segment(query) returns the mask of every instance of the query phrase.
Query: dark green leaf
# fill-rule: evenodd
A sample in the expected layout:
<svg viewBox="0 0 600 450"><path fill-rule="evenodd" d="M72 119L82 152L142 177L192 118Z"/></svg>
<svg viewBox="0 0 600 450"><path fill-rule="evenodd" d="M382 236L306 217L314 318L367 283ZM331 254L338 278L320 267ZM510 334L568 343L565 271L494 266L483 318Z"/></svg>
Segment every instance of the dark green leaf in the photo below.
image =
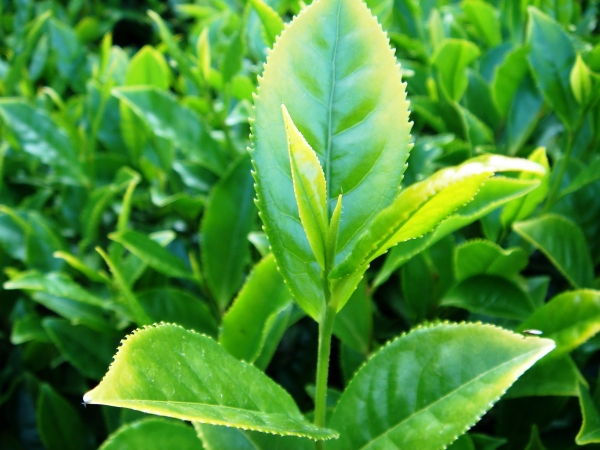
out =
<svg viewBox="0 0 600 450"><path fill-rule="evenodd" d="M38 429L43 443L48 450L84 450L87 448L86 441L87 441L86 432L82 420L75 409L60 395L49 385L45 383L41 385L37 408L37 415Z"/></svg>

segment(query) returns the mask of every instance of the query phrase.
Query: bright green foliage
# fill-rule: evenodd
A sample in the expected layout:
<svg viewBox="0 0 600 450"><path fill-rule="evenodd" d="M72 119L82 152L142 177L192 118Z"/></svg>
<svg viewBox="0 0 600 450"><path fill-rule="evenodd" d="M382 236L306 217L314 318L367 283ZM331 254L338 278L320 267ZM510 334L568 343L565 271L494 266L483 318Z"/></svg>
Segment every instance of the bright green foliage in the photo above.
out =
<svg viewBox="0 0 600 450"><path fill-rule="evenodd" d="M200 439L207 449L218 449L255 450L270 450L276 448L284 448L287 450L312 450L315 446L311 441L293 436L278 436L266 433L261 433L253 431L220 426L213 426L204 424L197 422L193 422Z"/></svg>
<svg viewBox="0 0 600 450"><path fill-rule="evenodd" d="M540 218L514 224L514 230L546 255L546 256L565 277L574 288L591 287L593 274L592 259L584 235L578 226L566 218L556 215L547 215Z"/></svg>
<svg viewBox="0 0 600 450"><path fill-rule="evenodd" d="M256 209L253 203L254 195L252 178L250 174L250 162L248 156L243 156L234 164L228 172L214 188L200 226L201 252L207 283L220 309L224 310L243 281L243 272L249 253L249 246L246 237L253 227L256 220Z"/></svg>
<svg viewBox="0 0 600 450"><path fill-rule="evenodd" d="M332 430L320 429L305 421L291 398L284 390L251 365L234 359L212 339L171 324L164 324L141 329L125 340L107 374L99 385L84 396L84 402L89 403L125 407L145 412L210 424L219 424L283 435L307 436L316 439L328 439L336 436Z"/></svg>
<svg viewBox="0 0 600 450"><path fill-rule="evenodd" d="M248 278L244 286L223 318L219 342L227 351L238 359L253 363L259 357L268 337L270 332L276 324L279 313L288 307L292 300L290 293L276 267L274 256L270 254L258 263Z"/></svg>
<svg viewBox="0 0 600 450"><path fill-rule="evenodd" d="M553 349L553 342L546 339L524 339L520 336L494 327L477 324L442 324L418 328L387 345L370 359L357 374L342 396L329 425L340 431L340 438L329 442L327 447L333 449L362 448L369 449L394 447L401 448L438 449L448 445L474 423L503 393L517 378L535 362Z"/></svg>
<svg viewBox="0 0 600 450"><path fill-rule="evenodd" d="M585 342L600 331L600 322L597 318L600 314L600 292L592 290L577 290L560 294L553 298L541 308L534 312L519 328L524 329L537 329L543 331L544 335L556 341L556 349L550 357L557 357L569 352Z"/></svg>
<svg viewBox="0 0 600 450"><path fill-rule="evenodd" d="M110 436L100 448L100 450L120 450L141 449L156 450L168 448L175 448L183 450L202 450L202 445L197 436L193 428L183 423L154 418L149 418L121 426L115 433Z"/></svg>
<svg viewBox="0 0 600 450"><path fill-rule="evenodd" d="M600 66L596 2L480 0L270 0L131 3L124 11L119 2L45 1L20 0L1 4L0 19L0 248L2 299L0 306L0 448L187 448L312 449L378 447L372 429L384 429L407 450L446 446L454 450L516 450L540 448L571 450L578 444L596 444L600 419L598 395L598 298L600 251ZM394 424L405 399L431 399L479 364L545 341L521 332L530 329L557 341L557 349L521 375L496 383L461 385L458 392L481 386L467 395L449 394L444 412L404 432L419 416ZM164 322L179 324L141 329L128 339L96 395L120 381L131 406L182 417L173 399L148 406L146 392L190 400L187 413L221 425L155 420L134 409L81 405L81 397L103 376L119 341L134 328ZM333 408L347 406L361 388L369 400L358 413ZM433 342L420 336L448 329L460 337ZM464 433L506 389L506 393L477 429ZM245 403L239 410L218 403L221 391L227 401ZM246 430L249 421L254 428L304 436L289 436ZM497 335L493 345L479 335L481 329ZM367 443L346 444L352 435L366 436ZM323 441L342 431L342 441ZM255 196L263 222L256 220ZM381 448L398 447L388 439Z"/></svg>
<svg viewBox="0 0 600 450"><path fill-rule="evenodd" d="M281 271L296 299L310 315L319 320L324 315L325 305L319 266L300 223L291 178L285 131L279 105L284 104L298 129L320 160L327 184L327 208L332 211L339 193L344 195L344 211L339 230L336 261L343 259L352 248L357 238L376 214L389 204L396 195L408 153L408 109L398 67L383 32L360 0L336 0L316 3L302 12L280 37L268 59L258 91L254 112L252 153L260 209L266 232ZM320 36L316 42L312 35Z"/></svg>

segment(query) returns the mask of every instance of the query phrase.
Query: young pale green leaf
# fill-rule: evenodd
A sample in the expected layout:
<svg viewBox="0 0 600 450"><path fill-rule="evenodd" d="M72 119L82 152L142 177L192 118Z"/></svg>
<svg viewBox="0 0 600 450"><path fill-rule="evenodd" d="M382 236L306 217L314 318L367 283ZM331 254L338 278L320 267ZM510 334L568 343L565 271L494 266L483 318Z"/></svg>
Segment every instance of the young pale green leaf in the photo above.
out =
<svg viewBox="0 0 600 450"><path fill-rule="evenodd" d="M179 422L157 418L150 418L123 425L116 431L100 446L99 450L131 450L135 449L158 450L163 450L169 448L181 450L202 450L203 446L194 429L187 424Z"/></svg>
<svg viewBox="0 0 600 450"><path fill-rule="evenodd" d="M516 275L527 266L528 260L528 256L522 249L517 247L505 250L498 245L490 241L480 240L473 240L464 243L456 248L454 265L456 274L456 280L461 281L472 276L483 274L494 275L510 279Z"/></svg>
<svg viewBox="0 0 600 450"><path fill-rule="evenodd" d="M600 291L590 290L579 290L562 293L556 296L543 306L535 311L519 328L520 330L531 329L542 330L544 336L554 340L556 344L556 350L549 356L553 358L558 357L570 352L588 340L600 331Z"/></svg>
<svg viewBox="0 0 600 450"><path fill-rule="evenodd" d="M552 107L561 120L568 128L573 129L579 120L581 113L579 106L571 88L570 77L571 71L576 61L576 54L574 50L572 41L560 25L552 19L531 5L529 11L528 41L530 48L529 61L535 79L546 100Z"/></svg>
<svg viewBox="0 0 600 450"><path fill-rule="evenodd" d="M204 80L208 80L210 76L211 66L211 51L209 35L209 27L205 27L200 34L197 42L196 49L197 56L198 60L198 64Z"/></svg>
<svg viewBox="0 0 600 450"><path fill-rule="evenodd" d="M568 396L575 397L579 395L579 385L582 383L587 386L587 382L575 363L569 355L565 355L557 358L547 358L542 360L537 363L520 378L508 391L504 398L511 398L535 396Z"/></svg>
<svg viewBox="0 0 600 450"><path fill-rule="evenodd" d="M164 321L172 323L176 323L188 329L192 329L196 331L216 338L218 334L218 326L207 304L199 298L186 291L168 287L163 288L156 288L145 290L140 292L136 292L136 296L141 306L152 322Z"/></svg>
<svg viewBox="0 0 600 450"><path fill-rule="evenodd" d="M260 80L252 124L253 158L259 209L278 265L296 300L316 320L324 316L325 302L322 286L321 271L301 224L295 198L288 155L285 128L279 106L284 103L296 126L319 158L326 179L328 211L332 211L339 193L344 193L344 218L340 223L338 238L338 254L350 251L359 235L369 224L375 215L389 204L397 194L409 150L408 104L395 57L381 28L361 0L324 0L312 4L301 12L283 32L268 57L263 76Z"/></svg>
<svg viewBox="0 0 600 450"><path fill-rule="evenodd" d="M170 69L163 55L148 44L139 50L130 61L125 76L125 86L146 85L152 86L162 90L168 90L170 83Z"/></svg>
<svg viewBox="0 0 600 450"><path fill-rule="evenodd" d="M525 292L514 282L500 276L481 274L463 280L449 291L439 304L443 306L453 306L465 309L471 312L509 319L523 320L529 317L535 309L533 302Z"/></svg>
<svg viewBox="0 0 600 450"><path fill-rule="evenodd" d="M282 104L282 113L286 132L294 191L301 222L314 255L321 268L325 271L325 264L328 229L327 192L324 172L316 154L296 127L285 106Z"/></svg>
<svg viewBox="0 0 600 450"><path fill-rule="evenodd" d="M559 215L551 214L527 221L515 223L513 227L518 234L542 252L565 277L574 288L592 287L593 273L593 265L589 247L581 228L568 219Z"/></svg>
<svg viewBox="0 0 600 450"><path fill-rule="evenodd" d="M207 283L221 311L225 310L242 283L244 275L244 269L250 253L249 244L247 237L255 224L257 212L254 202L254 191L250 160L246 154L239 159L213 189L202 219L200 227L201 255Z"/></svg>
<svg viewBox="0 0 600 450"><path fill-rule="evenodd" d="M72 405L49 385L45 383L41 385L37 406L36 416L39 435L44 445L47 450L86 450L87 433L81 417Z"/></svg>
<svg viewBox="0 0 600 450"><path fill-rule="evenodd" d="M401 243L392 249L386 260L375 281L376 286L383 283L395 270L415 255L432 245L445 236L481 218L500 206L533 190L539 183L535 181L519 180L501 177L495 177L487 180L471 202L460 208L453 214L441 222L433 232L422 237Z"/></svg>
<svg viewBox="0 0 600 450"><path fill-rule="evenodd" d="M382 211L375 219L367 231L361 235L352 253L334 269L330 278L340 278L350 273L401 242L420 237L430 232L460 207L471 201L484 183L489 178L496 172L509 171L522 171L538 173L545 173L543 167L533 162L516 158L509 158L498 155L486 155L469 160L458 166L440 170L426 180L414 184L403 190L389 207Z"/></svg>
<svg viewBox="0 0 600 450"><path fill-rule="evenodd" d="M204 125L195 112L179 104L175 98L167 92L154 87L144 86L133 86L112 89L112 94L129 106L154 134L166 139L179 147L189 160L200 163L217 174L222 174L226 166L226 160L218 145L207 131Z"/></svg>
<svg viewBox="0 0 600 450"><path fill-rule="evenodd" d="M199 437L207 450L227 449L244 450L270 450L274 449L297 450L314 450L314 444L310 440L292 436L280 436L253 431L221 426L209 425L196 422L193 423Z"/></svg>
<svg viewBox="0 0 600 450"><path fill-rule="evenodd" d="M83 375L96 380L100 380L111 363L113 354L118 346L120 336L115 333L102 333L81 325L72 325L67 320L50 317L46 317L43 321L43 327L65 359L80 371Z"/></svg>
<svg viewBox="0 0 600 450"><path fill-rule="evenodd" d="M577 54L575 62L570 74L570 85L575 98L579 104L584 104L588 102L592 89L592 79L590 70L583 60L580 54Z"/></svg>
<svg viewBox="0 0 600 450"><path fill-rule="evenodd" d="M578 445L585 445L595 443L600 443L600 408L596 400L597 396L597 393L594 399L590 393L587 386L580 384L578 387L579 399L583 420L581 428L575 439Z"/></svg>
<svg viewBox="0 0 600 450"><path fill-rule="evenodd" d="M477 421L521 374L554 348L552 340L535 338L525 339L520 335L493 326L478 324L439 324L418 328L386 345L361 368L343 394L331 419L330 426L340 431L340 438L326 443L329 450L357 448L368 449L395 448L429 450L444 448L477 422Z"/></svg>
<svg viewBox="0 0 600 450"><path fill-rule="evenodd" d="M443 41L432 58L432 64L438 70L440 78L440 87L447 97L452 101L459 101L462 97L467 87L468 80L466 68L479 56L480 52L476 45L471 42L466 40L450 38Z"/></svg>
<svg viewBox="0 0 600 450"><path fill-rule="evenodd" d="M220 345L210 338L172 324L162 324L138 330L126 338L115 357L115 361L100 384L83 396L86 403L110 405L187 420L285 435L308 437L315 439L329 439L337 436L337 432L316 427L305 420L291 397L278 385L252 365L239 361L228 354Z"/></svg>
<svg viewBox="0 0 600 450"><path fill-rule="evenodd" d="M157 271L163 273L168 276L173 277L193 279L193 275L188 267L182 260L153 240L141 233L131 230L123 230L109 235L110 239L123 245L128 250Z"/></svg>
<svg viewBox="0 0 600 450"><path fill-rule="evenodd" d="M276 40L277 36L279 36L284 29L284 23L279 14L262 0L250 0L250 2L258 14L263 26L263 34L266 44L270 47L272 47Z"/></svg>
<svg viewBox="0 0 600 450"><path fill-rule="evenodd" d="M327 234L326 245L326 253L328 261L334 261L337 248L338 235L340 226L342 211L342 193L338 197L337 202L330 221Z"/></svg>
<svg viewBox="0 0 600 450"><path fill-rule="evenodd" d="M36 110L20 99L5 98L0 100L0 117L15 136L21 148L27 153L38 158L44 163L53 168L58 178L69 184L84 185L88 183L87 177L73 145L63 130L56 125L46 113Z"/></svg>
<svg viewBox="0 0 600 450"><path fill-rule="evenodd" d="M549 189L550 173L550 169L545 148L541 147L532 152L528 159L537 163L544 167L546 171L544 175L529 173L523 173L519 174L519 179L536 180L540 180L540 185L533 191L525 196L508 203L504 208L501 214L501 221L504 227L506 227L514 222L526 219L546 197Z"/></svg>
<svg viewBox="0 0 600 450"><path fill-rule="evenodd" d="M238 359L253 363L260 354L270 330L275 323L269 317L276 316L291 303L292 297L277 269L274 258L271 253L257 264L231 307L223 317L219 342L227 351Z"/></svg>
<svg viewBox="0 0 600 450"><path fill-rule="evenodd" d="M473 25L479 34L485 41L488 47L495 47L502 42L502 37L499 16L499 12L489 3L476 0L463 1L463 9L466 14L468 19Z"/></svg>

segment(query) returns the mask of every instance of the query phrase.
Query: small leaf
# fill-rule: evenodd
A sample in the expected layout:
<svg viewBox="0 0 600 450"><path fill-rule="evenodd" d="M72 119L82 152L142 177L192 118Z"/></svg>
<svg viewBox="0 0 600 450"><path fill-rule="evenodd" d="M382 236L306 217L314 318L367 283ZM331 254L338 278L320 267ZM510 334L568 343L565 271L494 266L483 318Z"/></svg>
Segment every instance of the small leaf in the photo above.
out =
<svg viewBox="0 0 600 450"><path fill-rule="evenodd" d="M508 391L504 398L528 397L533 396L579 396L579 385L582 383L587 386L587 382L575 363L569 355L565 355L557 358L545 358L537 363L518 380Z"/></svg>
<svg viewBox="0 0 600 450"><path fill-rule="evenodd" d="M305 420L292 399L282 388L253 366L235 359L212 339L171 324L162 324L138 330L126 338L107 374L97 387L85 394L84 401L88 403L130 408L144 412L215 425L222 425L277 434L309 437L313 439L329 439L338 435L333 431L316 427Z"/></svg>
<svg viewBox="0 0 600 450"><path fill-rule="evenodd" d="M15 136L21 148L26 152L36 157L53 168L59 178L70 184L85 185L88 181L87 177L81 164L74 146L64 131L56 125L46 113L34 109L20 99L5 98L0 100L0 117Z"/></svg>
<svg viewBox="0 0 600 450"><path fill-rule="evenodd" d="M170 83L170 69L163 55L148 44L139 50L133 57L128 65L125 77L125 86L146 85L150 85L162 90L168 90Z"/></svg>
<svg viewBox="0 0 600 450"><path fill-rule="evenodd" d="M531 329L542 330L543 336L555 340L557 349L548 358L555 358L570 352L588 340L600 331L600 291L588 290L580 290L561 293L556 296L532 314L519 328L520 330Z"/></svg>
<svg viewBox="0 0 600 450"><path fill-rule="evenodd" d="M110 239L123 245L128 250L157 271L171 277L175 277L192 279L193 275L187 265L179 258L153 240L141 233L131 230L123 230L109 235Z"/></svg>
<svg viewBox="0 0 600 450"><path fill-rule="evenodd" d="M593 399L586 385L580 384L579 387L579 400L583 418L583 420L581 428L575 439L578 445L585 445L595 443L600 443L600 410L597 403L594 398Z"/></svg>
<svg viewBox="0 0 600 450"><path fill-rule="evenodd" d="M592 287L593 267L589 246L582 231L576 224L562 216L551 214L527 221L515 223L513 227L516 233L532 244L543 253L564 276L574 288Z"/></svg>
<svg viewBox="0 0 600 450"><path fill-rule="evenodd" d="M422 237L401 243L392 249L386 260L375 281L376 286L383 283L395 270L415 255L449 234L479 219L500 206L533 190L539 184L534 181L517 180L511 178L495 177L487 180L471 202L461 208L440 223L434 231Z"/></svg>
<svg viewBox="0 0 600 450"><path fill-rule="evenodd" d="M202 450L203 447L193 428L186 424L157 418L148 418L123 425L106 440L98 450L131 450L135 449L156 450L162 450L168 448L183 450Z"/></svg>
<svg viewBox="0 0 600 450"><path fill-rule="evenodd" d="M536 180L540 180L540 185L533 191L525 196L508 203L504 208L501 214L501 223L506 227L514 222L526 219L546 197L549 189L550 173L550 169L545 148L541 147L532 152L528 159L539 164L545 168L547 174L519 173L519 179Z"/></svg>
<svg viewBox="0 0 600 450"><path fill-rule="evenodd" d="M288 148L295 196L301 221L313 253L321 268L325 271L325 257L326 239L328 232L327 194L325 176L317 156L296 127L287 110L282 103L282 111L288 144Z"/></svg>
<svg viewBox="0 0 600 450"><path fill-rule="evenodd" d="M209 36L209 27L205 27L200 34L197 44L197 52L198 64L203 77L205 81L209 79L210 75L211 63L211 50Z"/></svg>
<svg viewBox="0 0 600 450"><path fill-rule="evenodd" d="M575 62L570 74L570 85L575 98L579 104L586 104L589 100L592 89L592 83L591 72L579 54L578 53Z"/></svg>
<svg viewBox="0 0 600 450"><path fill-rule="evenodd" d="M499 12L490 4L484 1L471 0L463 2L463 9L469 20L474 26L478 33L485 41L488 47L495 47L502 43L502 37L499 16Z"/></svg>
<svg viewBox="0 0 600 450"><path fill-rule="evenodd" d="M365 355L369 354L373 337L373 323L372 300L367 294L367 287L365 282L361 282L348 301L346 305L336 316L333 332L342 342L354 350Z"/></svg>
<svg viewBox="0 0 600 450"><path fill-rule="evenodd" d="M440 304L444 306L453 306L465 309L473 313L483 314L496 317L519 320L523 320L530 316L535 309L532 301L526 293L521 290L516 283L498 276L480 274L463 280L450 291L442 300Z"/></svg>
<svg viewBox="0 0 600 450"><path fill-rule="evenodd" d="M88 436L81 418L73 406L53 389L50 385L43 383L40 388L40 392L37 407L37 424L40 437L46 449L51 450L85 450Z"/></svg>
<svg viewBox="0 0 600 450"><path fill-rule="evenodd" d="M464 243L456 248L455 259L455 265L456 277L459 282L473 276L483 274L494 275L510 279L516 275L527 266L528 262L527 254L519 247L505 250L496 244L490 241L478 240L473 240Z"/></svg>
<svg viewBox="0 0 600 450"><path fill-rule="evenodd" d="M207 131L205 126L195 112L179 104L175 98L167 92L154 87L142 86L114 88L112 94L131 108L146 124L149 130L158 136L164 138L178 146L189 160L200 163L215 173L220 175L224 172L226 164L225 158L219 146Z"/></svg>
<svg viewBox="0 0 600 450"><path fill-rule="evenodd" d="M506 117L510 110L516 93L523 80L529 72L529 68L527 60L529 49L524 46L516 48L507 54L503 62L498 65L492 83L494 99L502 116Z"/></svg>
<svg viewBox="0 0 600 450"><path fill-rule="evenodd" d="M458 166L440 170L426 180L416 183L401 191L392 204L377 216L368 230L361 235L352 254L334 268L330 278L339 278L355 270L361 265L367 263L390 248L401 242L420 237L432 231L440 222L472 199L486 180L496 172L505 171L524 171L545 174L543 167L533 162L521 159L504 157L499 155L487 155L471 159Z"/></svg>
<svg viewBox="0 0 600 450"><path fill-rule="evenodd" d="M277 37L280 35L284 28L284 23L279 14L262 0L250 0L250 2L258 14L263 26L263 33L266 43L269 47L273 47Z"/></svg>
<svg viewBox="0 0 600 450"><path fill-rule="evenodd" d="M225 310L242 283L244 275L244 271L250 252L247 236L255 225L257 212L254 202L254 192L250 160L246 154L233 164L228 171L213 189L204 213L200 226L201 256L208 286L221 311Z"/></svg>
<svg viewBox="0 0 600 450"><path fill-rule="evenodd" d="M119 336L114 333L103 333L93 330L82 325L71 325L68 321L47 316L43 321L43 327L66 360L79 370L83 375L96 380L100 380L111 363L113 354L119 343Z"/></svg>
<svg viewBox="0 0 600 450"><path fill-rule="evenodd" d="M209 308L203 300L192 295L189 292L169 287L163 288L156 288L145 290L140 292L136 292L136 296L141 306L148 316L153 322L165 321L178 324L188 329L192 329L198 332L214 337L218 336L218 326Z"/></svg>
<svg viewBox="0 0 600 450"><path fill-rule="evenodd" d="M532 427L530 439L527 445L524 450L546 450L546 448L543 444L540 437L539 432L539 431L536 425L533 425Z"/></svg>
<svg viewBox="0 0 600 450"><path fill-rule="evenodd" d="M473 324L440 324L418 328L386 345L361 368L341 397L330 423L331 427L340 431L340 438L326 443L329 450L356 448L371 449L392 447L405 449L436 450L445 447L475 423L519 376L538 360L554 348L554 343L547 339L525 339L521 336L489 325ZM436 389L423 389L434 385Z"/></svg>
<svg viewBox="0 0 600 450"><path fill-rule="evenodd" d="M444 39L432 58L432 64L439 71L440 77L440 87L449 99L455 101L459 101L462 97L467 87L468 80L466 68L470 64L479 56L480 52L476 45L469 41L458 39Z"/></svg>
<svg viewBox="0 0 600 450"><path fill-rule="evenodd" d="M547 102L552 106L554 110L566 127L573 130L581 115L580 109L571 89L570 78L571 69L576 61L576 55L569 37L558 23L535 8L531 5L528 9L530 18L527 37L530 47L529 60L534 77Z"/></svg>
<svg viewBox="0 0 600 450"><path fill-rule="evenodd" d="M238 359L253 363L258 357L265 343L265 339L274 323L268 319L277 314L291 303L292 297L277 269L273 255L271 254L258 263L247 279L245 284L232 305L223 318L219 343L232 355Z"/></svg>

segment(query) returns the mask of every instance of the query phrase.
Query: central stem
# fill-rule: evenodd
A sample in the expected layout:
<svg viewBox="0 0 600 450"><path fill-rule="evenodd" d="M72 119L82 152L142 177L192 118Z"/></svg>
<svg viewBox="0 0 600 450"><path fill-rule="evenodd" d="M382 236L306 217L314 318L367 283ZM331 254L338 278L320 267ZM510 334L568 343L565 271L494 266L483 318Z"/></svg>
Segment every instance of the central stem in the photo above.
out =
<svg viewBox="0 0 600 450"><path fill-rule="evenodd" d="M319 324L319 331L318 354L316 381L315 411L314 422L317 427L325 427L326 413L327 386L332 332L337 308L333 305L328 305L323 322ZM320 450L324 448L324 441L316 441L315 446L316 450Z"/></svg>

